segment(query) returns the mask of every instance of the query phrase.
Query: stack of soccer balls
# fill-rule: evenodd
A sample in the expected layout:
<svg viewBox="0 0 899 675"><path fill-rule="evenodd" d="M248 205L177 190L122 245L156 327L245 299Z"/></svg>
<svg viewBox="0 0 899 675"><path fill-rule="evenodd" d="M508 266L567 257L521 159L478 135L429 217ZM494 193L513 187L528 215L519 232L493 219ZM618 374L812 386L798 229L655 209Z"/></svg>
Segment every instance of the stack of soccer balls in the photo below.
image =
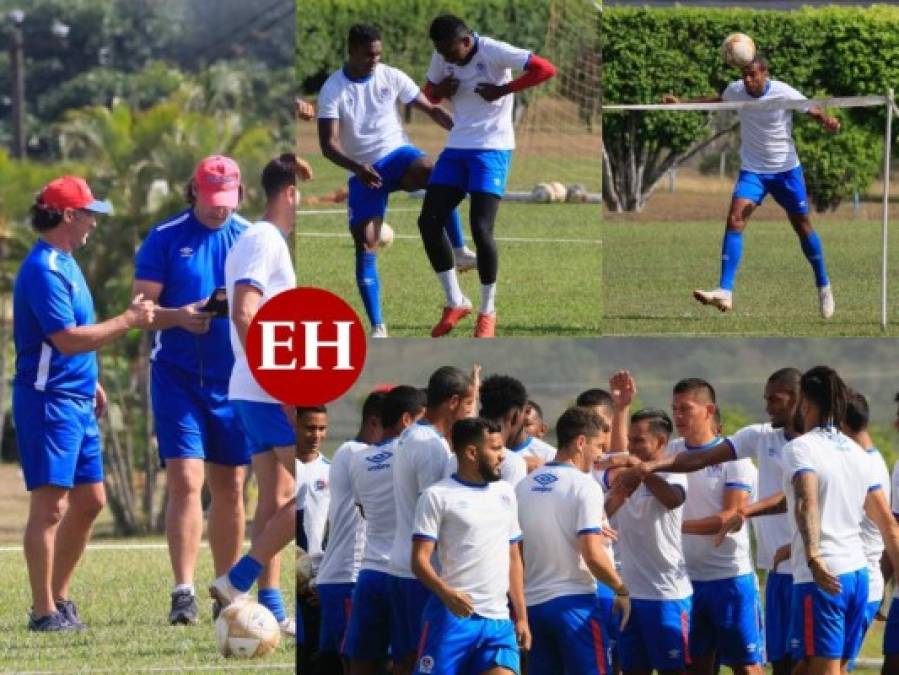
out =
<svg viewBox="0 0 899 675"><path fill-rule="evenodd" d="M224 657L254 658L263 656L271 652L278 646L280 639L280 627L272 613L264 606L247 598L233 603L222 610L215 622L217 644Z"/></svg>
<svg viewBox="0 0 899 675"><path fill-rule="evenodd" d="M531 192L531 201L539 203L557 203L566 202L579 203L586 202L588 198L588 194L583 185L577 184L566 186L560 182L551 182L537 184Z"/></svg>
<svg viewBox="0 0 899 675"><path fill-rule="evenodd" d="M721 55L725 62L730 66L742 69L751 63L756 56L756 47L753 40L747 35L742 33L732 33L726 37L721 46Z"/></svg>

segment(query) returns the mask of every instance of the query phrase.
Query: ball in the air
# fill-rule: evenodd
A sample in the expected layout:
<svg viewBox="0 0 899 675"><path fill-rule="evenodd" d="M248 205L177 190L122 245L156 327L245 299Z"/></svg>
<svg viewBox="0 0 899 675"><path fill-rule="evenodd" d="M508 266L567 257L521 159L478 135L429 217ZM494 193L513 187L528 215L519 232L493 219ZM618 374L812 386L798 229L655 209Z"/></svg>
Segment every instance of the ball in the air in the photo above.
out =
<svg viewBox="0 0 899 675"><path fill-rule="evenodd" d="M253 658L264 656L276 648L280 640L280 627L272 613L265 606L250 600L246 600L231 604L222 610L215 622L216 636L220 652L226 657Z"/></svg>
<svg viewBox="0 0 899 675"><path fill-rule="evenodd" d="M534 187L531 193L531 197L532 201L540 203L547 203L553 200L553 191L549 183L540 183Z"/></svg>
<svg viewBox="0 0 899 675"><path fill-rule="evenodd" d="M726 37L721 46L721 54L726 63L737 68L742 68L750 64L756 55L756 47L753 40L747 35L742 33L732 33Z"/></svg>
<svg viewBox="0 0 899 675"><path fill-rule="evenodd" d="M395 236L394 230L390 225L383 221L380 228L379 243L379 247L383 249L389 248L393 244Z"/></svg>

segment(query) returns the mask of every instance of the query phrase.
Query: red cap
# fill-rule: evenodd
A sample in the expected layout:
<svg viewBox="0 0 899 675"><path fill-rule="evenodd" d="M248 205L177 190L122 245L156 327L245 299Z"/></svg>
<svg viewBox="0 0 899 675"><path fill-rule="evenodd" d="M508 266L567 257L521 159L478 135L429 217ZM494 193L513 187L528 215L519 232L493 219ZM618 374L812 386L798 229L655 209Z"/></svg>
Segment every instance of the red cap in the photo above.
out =
<svg viewBox="0 0 899 675"><path fill-rule="evenodd" d="M107 201L96 200L85 180L79 177L67 175L53 180L44 187L39 196L39 202L57 211L61 211L67 208L88 210L96 213L107 214L112 213L112 205Z"/></svg>
<svg viewBox="0 0 899 675"><path fill-rule="evenodd" d="M240 171L236 162L228 157L214 155L203 159L197 166L194 174L194 178L197 188L197 199L200 204L211 206L219 206L233 209L237 207L239 199L240 177Z"/></svg>

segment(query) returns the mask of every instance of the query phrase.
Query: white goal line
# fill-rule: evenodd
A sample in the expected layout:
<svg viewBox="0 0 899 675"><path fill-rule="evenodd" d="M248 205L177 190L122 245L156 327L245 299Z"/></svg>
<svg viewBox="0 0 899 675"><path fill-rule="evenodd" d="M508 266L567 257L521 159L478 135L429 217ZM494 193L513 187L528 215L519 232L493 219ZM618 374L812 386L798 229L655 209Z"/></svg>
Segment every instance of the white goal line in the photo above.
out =
<svg viewBox="0 0 899 675"><path fill-rule="evenodd" d="M527 243L550 244L578 244L601 245L601 240L597 239L561 238L541 238L519 237L495 237L495 241L502 243ZM301 239L304 237L321 238L350 238L349 233L325 232L305 232L299 231L296 236ZM417 235L405 235L397 234L393 237L398 240L412 240L419 241L422 239Z"/></svg>
<svg viewBox="0 0 899 675"><path fill-rule="evenodd" d="M869 95L865 96L839 97L798 100L772 99L753 101L738 101L701 103L697 102L688 103L656 104L612 104L603 106L602 111L729 111L752 110L806 110L813 107L833 107L844 108L867 107L891 104L893 99L883 95Z"/></svg>
<svg viewBox="0 0 899 675"><path fill-rule="evenodd" d="M165 543L111 543L107 544L87 544L87 551L109 551L122 550L126 551L149 550L167 550L169 546ZM0 553L22 553L23 550L21 546L4 546L0 548ZM246 541L241 545L245 548L250 545L250 541Z"/></svg>

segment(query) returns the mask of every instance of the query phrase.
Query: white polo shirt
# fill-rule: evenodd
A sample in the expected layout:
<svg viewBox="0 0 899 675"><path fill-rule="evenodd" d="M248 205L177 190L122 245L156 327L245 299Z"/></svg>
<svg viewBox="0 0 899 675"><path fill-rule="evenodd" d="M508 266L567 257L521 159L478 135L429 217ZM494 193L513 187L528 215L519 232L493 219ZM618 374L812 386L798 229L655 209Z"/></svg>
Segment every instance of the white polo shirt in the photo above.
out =
<svg viewBox="0 0 899 675"><path fill-rule="evenodd" d="M356 581L362 560L366 524L359 514L352 496L352 490L350 480L350 467L353 456L368 447L365 443L355 440L346 440L336 451L332 457L329 474L330 500L328 515L328 542L317 577L317 584L336 583L352 583Z"/></svg>
<svg viewBox="0 0 899 675"><path fill-rule="evenodd" d="M396 508L394 494L394 466L399 440L398 436L381 443L372 445L353 455L350 466L350 479L353 501L361 510L366 524L364 548L361 568L390 574L390 559L396 527Z"/></svg>
<svg viewBox="0 0 899 675"><path fill-rule="evenodd" d="M523 442L509 449L510 450L525 457L533 457L538 459L544 464L554 460L556 453L556 448L555 448L541 439L529 435Z"/></svg>
<svg viewBox="0 0 899 675"><path fill-rule="evenodd" d="M297 499L297 509L303 511L303 526L307 541L307 552L312 562L313 569L317 574L323 555L323 546L330 500L329 477L330 462L320 453L315 459L307 463L299 463L296 477L298 494Z"/></svg>
<svg viewBox="0 0 899 675"><path fill-rule="evenodd" d="M869 573L869 602L879 602L883 599L884 579L880 566L880 562L885 546L879 529L871 519L865 516L862 522L861 536ZM884 458L876 448L868 448L866 452L872 463L877 479L885 493L888 503L891 498L891 477Z"/></svg>

